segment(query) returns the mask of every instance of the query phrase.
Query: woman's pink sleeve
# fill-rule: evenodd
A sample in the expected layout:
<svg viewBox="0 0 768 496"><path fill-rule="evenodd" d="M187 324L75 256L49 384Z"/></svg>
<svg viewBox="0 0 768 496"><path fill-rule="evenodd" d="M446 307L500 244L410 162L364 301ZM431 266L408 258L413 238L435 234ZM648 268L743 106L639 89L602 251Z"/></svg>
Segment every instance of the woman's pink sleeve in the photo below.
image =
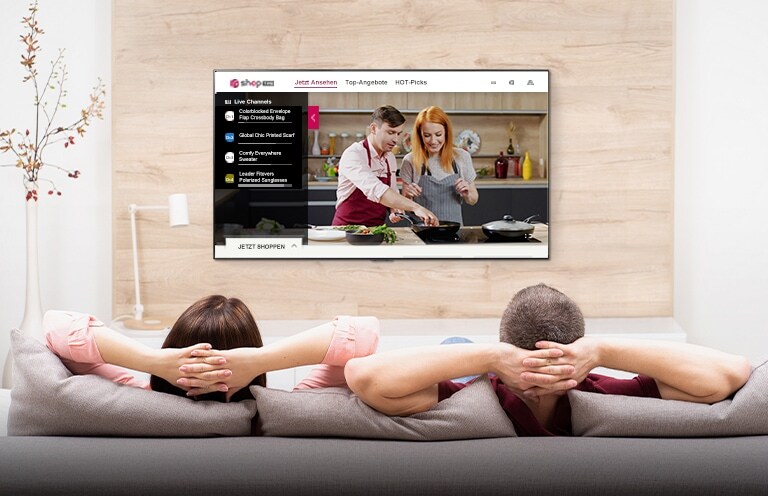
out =
<svg viewBox="0 0 768 496"><path fill-rule="evenodd" d="M306 378L296 385L295 389L308 389L312 388L346 386L346 381L344 375L344 366L351 358L369 356L377 350L380 334L380 323L376 317L364 317L338 316L331 322L335 327L329 347L321 364L314 368Z"/></svg>
<svg viewBox="0 0 768 496"><path fill-rule="evenodd" d="M61 360L64 365L73 373L79 375L92 374L100 376L121 384L148 389L150 385L145 381L137 380L129 369L105 363L98 349L93 329L95 327L101 327L105 325L89 314L61 311L47 311L42 322L47 345Z"/></svg>

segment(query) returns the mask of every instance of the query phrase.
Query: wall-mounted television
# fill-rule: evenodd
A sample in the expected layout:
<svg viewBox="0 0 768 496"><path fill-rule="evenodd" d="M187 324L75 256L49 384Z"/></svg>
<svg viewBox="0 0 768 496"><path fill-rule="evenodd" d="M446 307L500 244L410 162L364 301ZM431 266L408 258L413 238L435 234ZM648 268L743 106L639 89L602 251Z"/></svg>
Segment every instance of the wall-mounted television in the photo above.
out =
<svg viewBox="0 0 768 496"><path fill-rule="evenodd" d="M214 70L213 203L214 259L547 259L549 255L549 74L547 70Z"/></svg>

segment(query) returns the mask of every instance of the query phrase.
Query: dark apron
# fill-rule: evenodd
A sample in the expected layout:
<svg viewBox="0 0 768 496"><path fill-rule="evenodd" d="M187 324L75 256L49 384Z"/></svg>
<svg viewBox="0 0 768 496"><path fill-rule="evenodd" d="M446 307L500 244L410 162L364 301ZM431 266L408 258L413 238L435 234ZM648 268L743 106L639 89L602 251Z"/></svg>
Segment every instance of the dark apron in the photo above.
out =
<svg viewBox="0 0 768 496"><path fill-rule="evenodd" d="M379 203L369 200L359 188L355 188L352 194L337 207L332 223L333 226L355 224L353 225L377 226L385 223L388 211L387 207ZM380 181L388 186L391 184L391 170L387 161L387 173L386 177L377 177ZM368 154L368 166L371 167L371 153L367 138L362 142Z"/></svg>
<svg viewBox="0 0 768 496"><path fill-rule="evenodd" d="M421 194L413 199L417 203L431 211L442 221L458 222L463 225L461 205L462 199L455 189L455 182L460 176L456 163L452 161L453 173L440 180L435 179L432 175L427 164L422 167L421 175L416 177L418 180L417 184L422 188Z"/></svg>

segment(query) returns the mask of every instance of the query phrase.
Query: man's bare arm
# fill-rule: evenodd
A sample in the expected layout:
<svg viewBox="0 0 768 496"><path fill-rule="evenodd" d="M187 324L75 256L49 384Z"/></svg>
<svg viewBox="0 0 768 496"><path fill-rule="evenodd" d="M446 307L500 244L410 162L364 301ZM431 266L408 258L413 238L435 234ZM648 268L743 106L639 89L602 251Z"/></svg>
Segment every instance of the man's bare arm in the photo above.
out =
<svg viewBox="0 0 768 496"><path fill-rule="evenodd" d="M574 387L577 383L569 378L575 368L562 360L555 366L549 365L547 372L536 375L534 383L524 383L519 376L525 369L522 364L525 358L534 358L545 360L560 357L564 353L557 349L549 349L528 351L503 343L488 344L457 344L410 348L380 353L350 360L345 367L345 374L348 385L360 398L373 408L390 415L409 415L427 410L436 404L438 398L437 383L456 377L493 372L507 385L513 389L523 390L535 385L560 390Z"/></svg>
<svg viewBox="0 0 768 496"><path fill-rule="evenodd" d="M752 369L746 358L701 346L683 343L636 339L584 337L568 345L550 342L536 343L542 349L561 349L565 354L551 363L562 361L577 365L573 378L578 381L583 380L592 368L599 366L641 374L655 379L662 398L705 403L712 403L723 400L745 384ZM540 359L526 360L528 366L543 366Z"/></svg>

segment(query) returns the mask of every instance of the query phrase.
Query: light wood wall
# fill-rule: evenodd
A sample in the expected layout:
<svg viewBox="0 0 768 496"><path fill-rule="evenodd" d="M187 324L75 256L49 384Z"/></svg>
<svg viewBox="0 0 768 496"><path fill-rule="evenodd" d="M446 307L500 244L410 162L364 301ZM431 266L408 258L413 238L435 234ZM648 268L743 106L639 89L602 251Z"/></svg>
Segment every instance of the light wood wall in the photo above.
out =
<svg viewBox="0 0 768 496"><path fill-rule="evenodd" d="M673 0L657 0L445 1L346 2L337 0L229 1L224 3L195 0L113 0L113 126L114 314L129 313L134 300L128 203L161 204L170 192L188 193L192 226L171 230L162 212L141 212L139 231L143 299L148 314L178 315L195 298L216 292L245 299L260 319L326 318L339 313L374 314L384 318L497 317L516 289L542 281L558 287L579 302L587 316L667 316L672 314L673 238ZM217 69L279 68L550 69L550 261L214 261L212 257L212 70Z"/></svg>

